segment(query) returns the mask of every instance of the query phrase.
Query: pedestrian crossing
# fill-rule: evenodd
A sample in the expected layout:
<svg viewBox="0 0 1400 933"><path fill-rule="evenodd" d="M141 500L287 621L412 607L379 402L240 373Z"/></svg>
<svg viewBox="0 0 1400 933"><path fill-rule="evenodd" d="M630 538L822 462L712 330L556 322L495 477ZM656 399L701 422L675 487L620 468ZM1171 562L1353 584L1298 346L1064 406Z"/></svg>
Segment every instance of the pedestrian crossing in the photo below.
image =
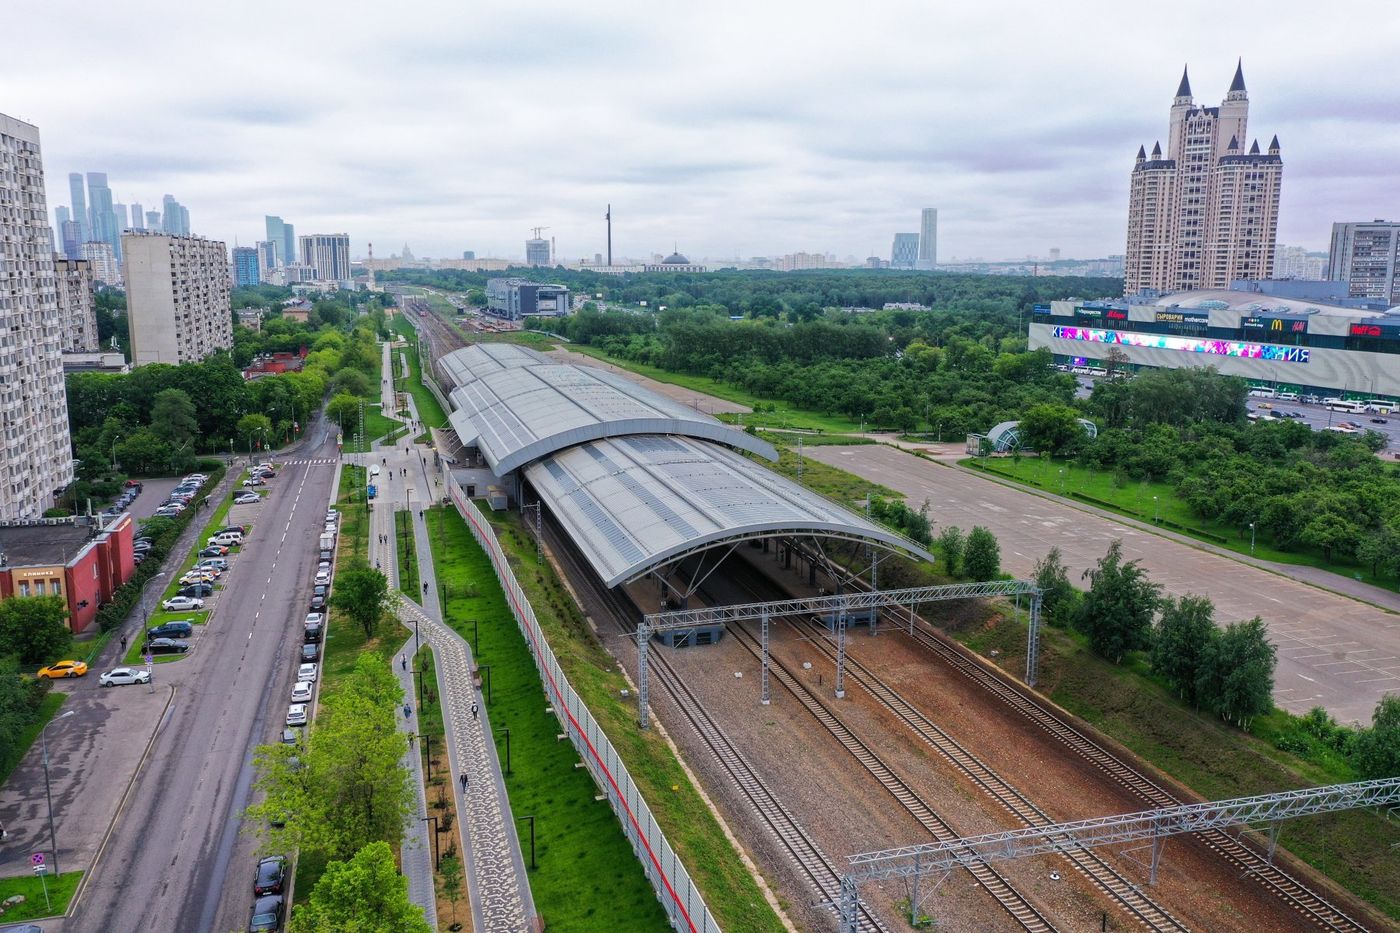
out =
<svg viewBox="0 0 1400 933"><path fill-rule="evenodd" d="M294 459L278 461L278 465L282 466L297 465L332 465L338 462L338 458L330 457L322 458L308 458Z"/></svg>

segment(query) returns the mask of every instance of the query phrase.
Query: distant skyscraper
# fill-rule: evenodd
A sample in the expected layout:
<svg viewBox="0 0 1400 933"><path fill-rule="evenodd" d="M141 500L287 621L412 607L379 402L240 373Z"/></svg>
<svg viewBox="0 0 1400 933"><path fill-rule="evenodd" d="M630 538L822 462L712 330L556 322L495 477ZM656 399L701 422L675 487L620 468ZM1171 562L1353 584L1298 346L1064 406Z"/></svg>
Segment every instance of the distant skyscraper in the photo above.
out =
<svg viewBox="0 0 1400 933"><path fill-rule="evenodd" d="M128 205L121 203L114 203L113 208L115 226L118 233L119 234L129 228L128 220L129 216Z"/></svg>
<svg viewBox="0 0 1400 933"><path fill-rule="evenodd" d="M155 231L159 231L162 227L162 219L160 211L145 211L145 222L144 229Z"/></svg>
<svg viewBox="0 0 1400 933"><path fill-rule="evenodd" d="M1349 294L1354 297L1377 298L1391 305L1400 304L1400 223L1377 220L1369 223L1334 223L1329 257L1328 280L1348 283Z"/></svg>
<svg viewBox="0 0 1400 933"><path fill-rule="evenodd" d="M301 263L315 270L315 278L320 281L337 282L348 282L352 280L348 249L348 234L334 234L332 235L304 235L299 238Z"/></svg>
<svg viewBox="0 0 1400 933"><path fill-rule="evenodd" d="M265 215L265 225L267 241L272 244L274 267L280 266L293 260L295 256L285 253L284 222L280 216Z"/></svg>
<svg viewBox="0 0 1400 933"><path fill-rule="evenodd" d="M1308 281L1321 281L1326 279L1328 268L1327 254L1319 252L1310 252L1304 247L1279 244L1276 249L1273 275L1274 279L1290 279Z"/></svg>
<svg viewBox="0 0 1400 933"><path fill-rule="evenodd" d="M547 266L551 264L550 241L542 238L533 238L525 241L526 253L526 264L532 266Z"/></svg>
<svg viewBox="0 0 1400 933"><path fill-rule="evenodd" d="M111 190L108 186L106 173L96 172L87 172L90 240L107 243L112 249L114 257L120 260L120 235L116 218Z"/></svg>
<svg viewBox="0 0 1400 933"><path fill-rule="evenodd" d="M937 264L937 208L924 208L921 213L921 228L919 238L917 268L925 270L933 270Z"/></svg>
<svg viewBox="0 0 1400 933"><path fill-rule="evenodd" d="M257 243L255 248L258 256L259 274L260 280L264 282L270 282L274 273L278 267L278 257L279 253L278 244L270 240L264 240Z"/></svg>
<svg viewBox="0 0 1400 933"><path fill-rule="evenodd" d="M166 194L162 201L162 232L174 236L190 236L189 214L187 209L178 202L173 196Z"/></svg>
<svg viewBox="0 0 1400 933"><path fill-rule="evenodd" d="M914 269L919 258L920 242L920 233L895 233L893 242L890 261L890 267L900 269Z"/></svg>
<svg viewBox="0 0 1400 933"><path fill-rule="evenodd" d="M293 224L285 223L283 227L283 234L281 246L281 256L283 264L290 264L297 261L298 254L296 237Z"/></svg>
<svg viewBox="0 0 1400 933"><path fill-rule="evenodd" d="M82 243L81 226L75 221L70 220L62 224L59 234L62 252L69 259L80 259L82 255L81 249Z"/></svg>
<svg viewBox="0 0 1400 933"><path fill-rule="evenodd" d="M138 203L133 203L130 208L131 218L131 229L141 230L145 228L145 215L142 205Z"/></svg>
<svg viewBox="0 0 1400 933"><path fill-rule="evenodd" d="M55 222L55 228L60 230L64 223L71 220L71 215L68 207L60 205L54 208Z"/></svg>
<svg viewBox="0 0 1400 933"><path fill-rule="evenodd" d="M252 247L235 247L232 252L233 267L234 271L233 282L235 287L255 286L261 283L258 255L258 251Z"/></svg>
<svg viewBox="0 0 1400 933"><path fill-rule="evenodd" d="M1185 70L1170 110L1169 142L1165 154L1158 142L1150 155L1140 146L1131 177L1124 292L1131 296L1146 288L1166 292L1200 289L1226 289L1233 280L1268 278L1273 270L1282 168L1277 136L1263 154L1256 139L1246 152L1248 101L1242 70L1240 66L1220 107L1195 107Z"/></svg>
<svg viewBox="0 0 1400 933"><path fill-rule="evenodd" d="M462 257L465 260L473 260L477 257L475 251L471 250L464 250Z"/></svg>
<svg viewBox="0 0 1400 933"><path fill-rule="evenodd" d="M71 219L80 225L80 242L90 239L89 218L84 185L84 179L81 173L74 172L69 174L72 215Z"/></svg>
<svg viewBox="0 0 1400 933"><path fill-rule="evenodd" d="M0 327L5 334L6 352L0 356L0 380L4 385L4 446L0 450L0 520L38 519L54 503L55 493L73 481L73 467L62 362L63 320L59 310L38 128L0 113L0 202L7 206L0 214L0 242L4 243L3 269L0 273Z"/></svg>
<svg viewBox="0 0 1400 933"><path fill-rule="evenodd" d="M148 233L125 233L124 240L126 290L133 365L196 362L221 349L233 346L227 249L222 242L193 237Z"/></svg>

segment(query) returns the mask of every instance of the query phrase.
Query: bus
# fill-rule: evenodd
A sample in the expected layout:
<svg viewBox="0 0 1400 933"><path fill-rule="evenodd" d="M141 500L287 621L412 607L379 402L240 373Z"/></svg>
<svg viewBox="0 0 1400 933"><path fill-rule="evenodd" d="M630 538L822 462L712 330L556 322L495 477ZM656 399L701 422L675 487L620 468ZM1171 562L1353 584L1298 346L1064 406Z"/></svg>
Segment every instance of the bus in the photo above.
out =
<svg viewBox="0 0 1400 933"><path fill-rule="evenodd" d="M1354 414L1361 414L1367 412L1367 407L1363 402L1338 399L1329 399L1326 406L1328 410L1333 411Z"/></svg>
<svg viewBox="0 0 1400 933"><path fill-rule="evenodd" d="M1392 413L1396 408L1396 403L1381 399L1369 399L1364 403L1367 410L1374 413L1383 415Z"/></svg>

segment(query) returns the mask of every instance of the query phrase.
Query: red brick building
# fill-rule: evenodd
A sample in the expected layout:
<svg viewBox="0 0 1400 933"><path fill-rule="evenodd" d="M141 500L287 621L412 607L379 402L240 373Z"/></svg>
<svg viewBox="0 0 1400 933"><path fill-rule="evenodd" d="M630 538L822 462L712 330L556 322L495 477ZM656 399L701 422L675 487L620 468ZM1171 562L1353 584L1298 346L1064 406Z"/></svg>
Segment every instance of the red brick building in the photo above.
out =
<svg viewBox="0 0 1400 933"><path fill-rule="evenodd" d="M85 517L47 520L0 525L0 599L58 595L66 598L72 631L80 634L94 621L99 607L111 599L116 589L132 577L135 571L134 550L135 523L128 512L108 521Z"/></svg>

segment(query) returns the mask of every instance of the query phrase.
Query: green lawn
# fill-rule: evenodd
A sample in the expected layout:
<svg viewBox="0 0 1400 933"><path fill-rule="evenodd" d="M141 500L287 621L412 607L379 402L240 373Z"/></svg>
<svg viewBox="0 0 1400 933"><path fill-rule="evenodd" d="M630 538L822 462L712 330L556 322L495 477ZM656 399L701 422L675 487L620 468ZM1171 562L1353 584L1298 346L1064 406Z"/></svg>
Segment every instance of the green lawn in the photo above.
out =
<svg viewBox="0 0 1400 933"><path fill-rule="evenodd" d="M588 355L660 382L677 385L753 408L771 405L776 409L770 412L752 412L741 415L720 415L721 420L763 427L783 428L836 433L851 433L859 431L861 422L840 415L820 413L794 408L784 401L757 396L733 385L706 377L672 372L655 367L610 356L599 349L591 346L574 344L567 348Z"/></svg>
<svg viewBox="0 0 1400 933"><path fill-rule="evenodd" d="M636 699L619 699L629 685L548 563L536 561L534 540L524 532L518 512L489 513L489 517L561 666L623 758L669 840L701 889L720 926L735 933L782 930L782 925L671 750L655 730L638 730ZM482 571L491 575L488 563ZM629 850L627 858L635 865Z"/></svg>
<svg viewBox="0 0 1400 933"><path fill-rule="evenodd" d="M802 485L848 508L863 512L865 500L871 495L900 501L904 498L901 494L890 488L804 456L802 460ZM764 465L796 481L799 458L796 446L778 447L780 459L776 465L763 460Z"/></svg>
<svg viewBox="0 0 1400 933"><path fill-rule="evenodd" d="M51 721L67 698L68 694L51 690L41 699L35 720L20 732L18 740L11 746L12 754L9 758L0 758L0 785L3 785L38 736L43 727Z"/></svg>
<svg viewBox="0 0 1400 933"><path fill-rule="evenodd" d="M1349 576L1389 589L1394 581L1372 577L1370 570L1346 561L1326 562L1319 553L1305 550L1285 551L1274 548L1265 535L1256 536L1252 552L1249 532L1197 515L1177 497L1173 485L1165 482L1135 481L1120 482L1112 471L1092 470L1070 462L1039 457L970 459L962 461L963 465L1012 479L1147 522L1157 522L1167 529L1243 554L1281 563L1310 566Z"/></svg>
<svg viewBox="0 0 1400 933"><path fill-rule="evenodd" d="M399 510L394 513L396 553L399 577L399 591L415 601L421 600L419 571L411 512Z"/></svg>
<svg viewBox="0 0 1400 933"><path fill-rule="evenodd" d="M382 414L381 405L377 403L365 405L365 426L363 447L357 443L355 434L352 430L343 436L343 451L350 453L363 453L368 452L374 441L384 437L402 425L402 421Z"/></svg>
<svg viewBox="0 0 1400 933"><path fill-rule="evenodd" d="M472 620L479 622L479 662L490 665L491 699L489 714L503 768L511 765L505 780L514 816L535 816L537 869L530 871L531 891L539 914L550 928L575 931L666 930L668 923L608 804L593 800L598 790L586 770L574 768L579 756L569 742L556 740L561 724L546 708L545 693L524 637L512 617L490 563L455 510L433 509L430 529L434 545L435 568L448 593L447 616L454 628L470 641L474 635ZM516 820L527 865L530 855L528 825ZM506 747L507 729L510 737L509 760Z"/></svg>
<svg viewBox="0 0 1400 933"><path fill-rule="evenodd" d="M410 370L410 376L407 382L408 391L413 395L419 416L423 424L427 427L441 428L447 426L447 417L436 397L422 381L421 368L416 346L416 330L410 322L401 316L396 316L393 321L393 329L405 338L408 345L404 348L396 348L393 352L393 368L396 375L401 369L396 357L401 355L407 358Z"/></svg>
<svg viewBox="0 0 1400 933"><path fill-rule="evenodd" d="M38 876L30 875L0 879L0 903L12 896L21 895L27 900L23 903L6 911L0 921L6 924L63 915L84 873L83 871L64 872L57 878L51 875L42 880ZM44 896L47 885L48 901Z"/></svg>

